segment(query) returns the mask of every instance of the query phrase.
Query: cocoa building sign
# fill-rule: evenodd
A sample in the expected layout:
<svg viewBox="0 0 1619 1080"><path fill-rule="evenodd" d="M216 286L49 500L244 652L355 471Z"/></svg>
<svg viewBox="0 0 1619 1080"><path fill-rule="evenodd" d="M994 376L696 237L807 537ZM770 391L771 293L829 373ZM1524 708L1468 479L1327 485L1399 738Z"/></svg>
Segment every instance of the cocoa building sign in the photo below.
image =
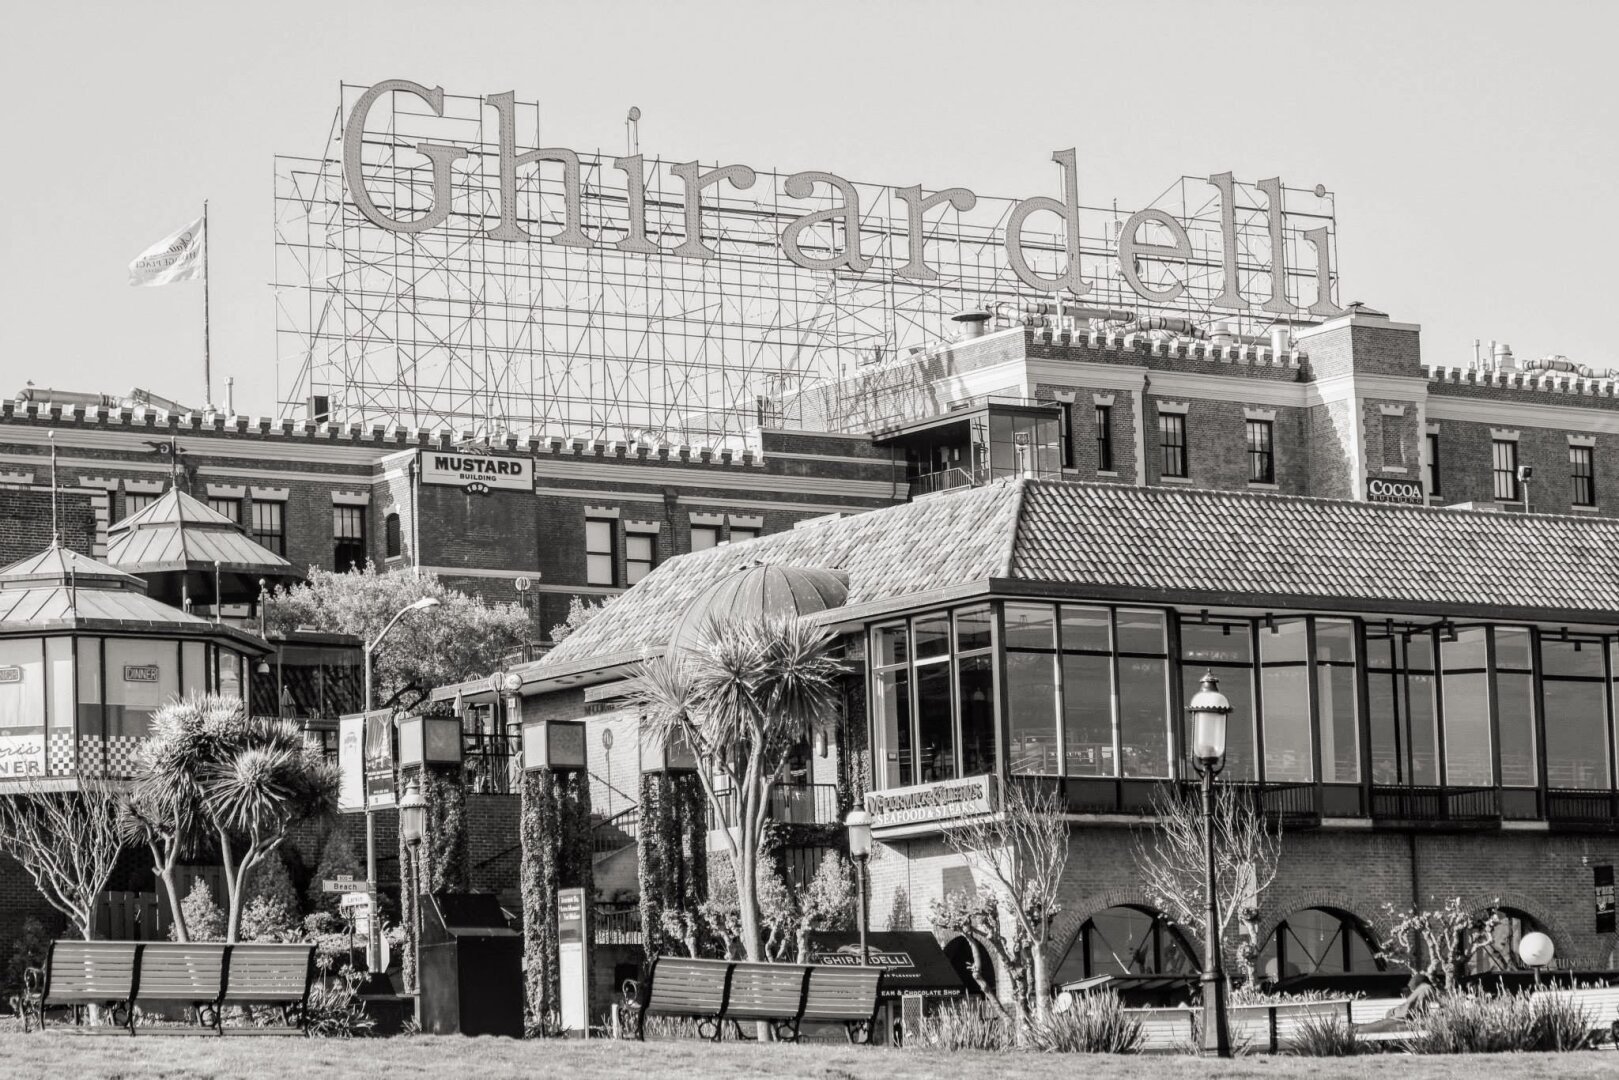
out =
<svg viewBox="0 0 1619 1080"><path fill-rule="evenodd" d="M714 216L726 191L748 191L759 181L759 172L744 163L707 168L697 161L667 166L678 183L673 205L675 230L648 229L649 200L669 199L663 176L649 184L648 163L639 153L610 159L610 168L622 172L627 223L614 241L587 233L584 201L594 195L584 182L580 153L564 147L518 147L516 97L510 91L483 98L483 111L494 111L498 136L498 190L463 191L473 146L425 140L397 143L399 154L423 162L424 199L409 209L378 203L387 197L368 183L365 148L368 119L381 98L396 94L418 99L408 107L445 116L445 91L397 78L369 86L343 120L343 174L355 208L374 225L395 233L420 235L441 227L458 207L477 206L476 231L495 241L550 244L700 260L716 258ZM1115 225L1106 275L1120 277L1136 295L1153 304L1170 304L1188 289L1185 280L1152 280L1142 264L1202 264L1206 258L1220 283L1210 299L1213 307L1234 311L1260 310L1276 315L1330 317L1344 313L1332 300L1332 241L1328 226L1286 211L1280 177L1254 184L1263 201L1270 258L1262 265L1240 237L1259 208L1242 203L1231 172L1208 176L1210 202L1218 205L1219 253L1195 246L1186 222L1160 208L1141 209ZM1031 290L1082 299L1094 289L1082 267L1078 153L1072 148L1051 153L1061 172L1060 192L1019 200L998 230L1006 267ZM782 255L803 269L859 276L872 268L870 248L878 239L862 235L863 208L857 184L829 171L810 169L780 177L775 203L811 202L815 208L787 221L776 239ZM929 214L971 211L980 199L963 186L930 190L916 186L888 189L903 208L905 261L892 267L893 277L929 283L942 277L925 244ZM544 166L558 171L564 192L560 226L542 237L528 230L535 222L521 211L519 173ZM1315 295L1289 299L1287 283L1293 269L1315 276ZM1056 242L1056 263L1030 258ZM1303 243L1289 246L1283 235L1290 229ZM1297 268L1285 266L1291 248Z"/></svg>

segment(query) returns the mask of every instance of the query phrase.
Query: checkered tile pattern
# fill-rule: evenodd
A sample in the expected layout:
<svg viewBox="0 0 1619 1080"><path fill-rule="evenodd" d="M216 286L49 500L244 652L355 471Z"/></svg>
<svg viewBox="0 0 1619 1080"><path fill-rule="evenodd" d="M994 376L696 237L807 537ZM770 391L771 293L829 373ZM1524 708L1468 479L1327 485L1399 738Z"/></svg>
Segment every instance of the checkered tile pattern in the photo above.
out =
<svg viewBox="0 0 1619 1080"><path fill-rule="evenodd" d="M107 777L122 779L133 776L135 769L135 751L144 740L142 736L119 735L105 736L105 768Z"/></svg>
<svg viewBox="0 0 1619 1080"><path fill-rule="evenodd" d="M47 739L47 776L65 776L75 774L76 765L74 733L70 732L51 732Z"/></svg>

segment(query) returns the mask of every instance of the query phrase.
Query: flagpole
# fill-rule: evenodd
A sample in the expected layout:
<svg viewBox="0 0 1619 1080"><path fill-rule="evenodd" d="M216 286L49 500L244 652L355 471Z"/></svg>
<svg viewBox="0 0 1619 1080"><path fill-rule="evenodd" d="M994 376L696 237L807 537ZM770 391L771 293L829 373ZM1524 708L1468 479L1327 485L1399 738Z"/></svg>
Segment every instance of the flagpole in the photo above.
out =
<svg viewBox="0 0 1619 1080"><path fill-rule="evenodd" d="M211 387L211 361L208 245L209 241L208 214L208 200L205 198L203 220L203 256L204 308L204 356L205 408L212 406Z"/></svg>

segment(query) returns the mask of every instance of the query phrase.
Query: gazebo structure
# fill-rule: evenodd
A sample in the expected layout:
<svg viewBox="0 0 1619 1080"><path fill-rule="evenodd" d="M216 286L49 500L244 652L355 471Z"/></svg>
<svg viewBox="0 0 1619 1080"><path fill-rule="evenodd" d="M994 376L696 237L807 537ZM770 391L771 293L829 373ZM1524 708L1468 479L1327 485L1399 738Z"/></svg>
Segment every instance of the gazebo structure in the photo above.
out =
<svg viewBox="0 0 1619 1080"><path fill-rule="evenodd" d="M146 580L152 597L182 609L198 604L211 606L217 612L221 605L257 605L262 589L300 581L304 576L291 562L250 539L234 521L177 488L171 488L162 497L140 511L110 526L107 559L112 566Z"/></svg>
<svg viewBox="0 0 1619 1080"><path fill-rule="evenodd" d="M20 782L69 790L83 777L127 777L133 749L147 733L151 714L166 701L191 693L214 692L247 697L252 663L270 650L255 634L188 614L151 596L141 578L55 545L0 570L0 786Z"/></svg>

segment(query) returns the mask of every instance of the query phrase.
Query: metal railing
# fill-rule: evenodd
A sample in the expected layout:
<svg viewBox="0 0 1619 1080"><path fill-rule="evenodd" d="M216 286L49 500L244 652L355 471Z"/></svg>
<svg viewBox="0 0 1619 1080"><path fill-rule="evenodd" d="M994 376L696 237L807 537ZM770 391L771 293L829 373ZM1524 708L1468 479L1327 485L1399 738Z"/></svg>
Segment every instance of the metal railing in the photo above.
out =
<svg viewBox="0 0 1619 1080"><path fill-rule="evenodd" d="M1614 793L1610 791L1579 789L1553 789L1547 790L1545 798L1545 815L1547 820L1557 822L1595 824L1619 824L1619 810Z"/></svg>
<svg viewBox="0 0 1619 1080"><path fill-rule="evenodd" d="M909 498L913 499L937 492L969 487L982 483L985 477L986 470L969 470L958 466L913 477L909 482Z"/></svg>
<svg viewBox="0 0 1619 1080"><path fill-rule="evenodd" d="M639 907L623 907L599 906L594 909L593 927L593 943L599 945L606 944L641 945L643 935Z"/></svg>
<svg viewBox="0 0 1619 1080"><path fill-rule="evenodd" d="M833 824L839 821L836 784L807 784L803 785L779 785L771 790L769 814L774 821L792 824ZM716 815L711 811L711 828L732 827L737 823L738 810L735 792L719 792L722 814Z"/></svg>
<svg viewBox="0 0 1619 1080"><path fill-rule="evenodd" d="M521 763L521 736L478 732L463 732L463 762L468 793L483 794L514 794L520 790Z"/></svg>
<svg viewBox="0 0 1619 1080"><path fill-rule="evenodd" d="M592 829L592 853L597 855L613 852L638 842L639 812L638 807L632 807L594 825Z"/></svg>
<svg viewBox="0 0 1619 1080"><path fill-rule="evenodd" d="M1385 819L1420 822L1454 822L1477 821L1483 822L1499 820L1502 815L1499 791L1492 787L1373 786L1371 816L1375 819Z"/></svg>

